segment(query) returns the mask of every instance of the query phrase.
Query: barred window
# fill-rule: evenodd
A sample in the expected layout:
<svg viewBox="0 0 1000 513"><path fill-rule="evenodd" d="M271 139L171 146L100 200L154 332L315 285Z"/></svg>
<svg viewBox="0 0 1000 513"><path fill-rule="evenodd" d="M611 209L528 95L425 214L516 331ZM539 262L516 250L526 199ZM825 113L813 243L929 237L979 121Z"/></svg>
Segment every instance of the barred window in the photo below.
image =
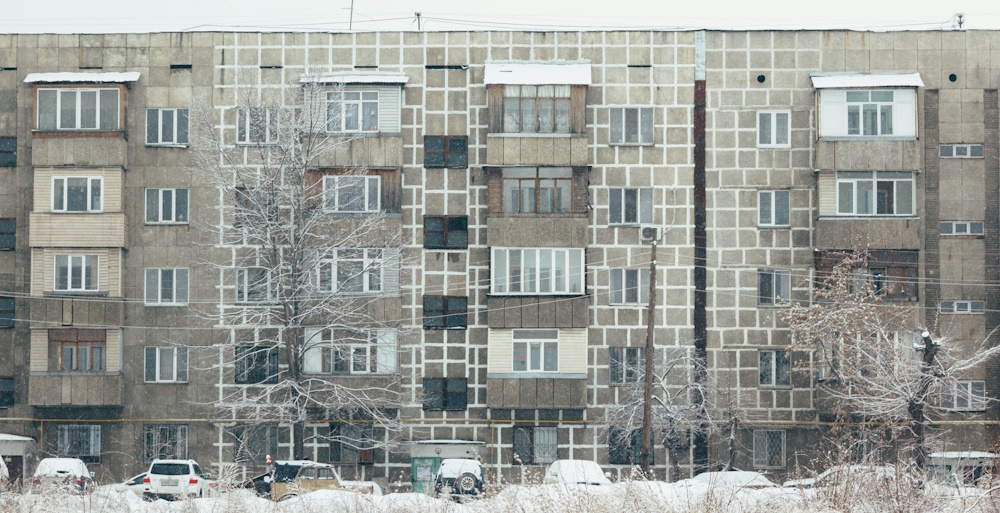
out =
<svg viewBox="0 0 1000 513"><path fill-rule="evenodd" d="M754 430L753 435L753 464L755 468L781 468L785 466L785 444L786 432L783 430Z"/></svg>
<svg viewBox="0 0 1000 513"><path fill-rule="evenodd" d="M143 426L143 462L148 464L155 459L187 459L188 431L188 425L155 424Z"/></svg>
<svg viewBox="0 0 1000 513"><path fill-rule="evenodd" d="M554 462L557 458L557 427L519 427L514 430L513 453L512 461L516 464L545 464Z"/></svg>
<svg viewBox="0 0 1000 513"><path fill-rule="evenodd" d="M58 425L57 430L57 456L62 457L78 458L85 462L92 463L99 463L101 455L101 426L97 424L91 425L71 425Z"/></svg>

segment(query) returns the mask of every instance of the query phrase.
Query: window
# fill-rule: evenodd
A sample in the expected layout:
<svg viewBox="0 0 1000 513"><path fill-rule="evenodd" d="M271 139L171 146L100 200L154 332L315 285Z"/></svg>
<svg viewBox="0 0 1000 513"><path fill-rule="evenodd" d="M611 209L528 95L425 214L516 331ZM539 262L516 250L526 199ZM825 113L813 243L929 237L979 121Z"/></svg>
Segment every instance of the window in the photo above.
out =
<svg viewBox="0 0 1000 513"><path fill-rule="evenodd" d="M145 346L144 379L145 383L186 383L188 379L188 348L183 346L171 347L161 347Z"/></svg>
<svg viewBox="0 0 1000 513"><path fill-rule="evenodd" d="M556 427L518 427L514 429L513 452L512 462L516 464L548 464L557 460L558 434Z"/></svg>
<svg viewBox="0 0 1000 513"><path fill-rule="evenodd" d="M570 85L523 85L505 85L502 105L503 133L570 133Z"/></svg>
<svg viewBox="0 0 1000 513"><path fill-rule="evenodd" d="M235 347L235 384L265 384L278 382L278 360L279 356L277 347L271 346L252 346L247 345Z"/></svg>
<svg viewBox="0 0 1000 513"><path fill-rule="evenodd" d="M614 465L640 465L642 456L642 428L634 429L628 432L615 428L608 428L608 434L609 458L608 463ZM650 464L654 464L655 449L650 451ZM650 445L652 450L655 446L655 438Z"/></svg>
<svg viewBox="0 0 1000 513"><path fill-rule="evenodd" d="M755 468L780 468L785 466L785 431L781 430L754 430L753 435L753 464Z"/></svg>
<svg viewBox="0 0 1000 513"><path fill-rule="evenodd" d="M941 313L946 314L983 314L985 310L985 305L984 301L941 301Z"/></svg>
<svg viewBox="0 0 1000 513"><path fill-rule="evenodd" d="M609 370L610 374L609 381L609 385L621 385L629 383L638 383L643 379L645 372L645 348L641 347L611 347L609 350L610 361Z"/></svg>
<svg viewBox="0 0 1000 513"><path fill-rule="evenodd" d="M101 425L57 425L57 456L62 457L78 458L87 463L100 463L101 449Z"/></svg>
<svg viewBox="0 0 1000 513"><path fill-rule="evenodd" d="M468 298L464 296L423 296L423 329L466 329L468 324L467 317L467 308Z"/></svg>
<svg viewBox="0 0 1000 513"><path fill-rule="evenodd" d="M613 107L610 111L610 144L637 145L653 145L654 121L653 108Z"/></svg>
<svg viewBox="0 0 1000 513"><path fill-rule="evenodd" d="M237 115L237 143L276 143L278 138L278 110L258 107L240 108Z"/></svg>
<svg viewBox="0 0 1000 513"><path fill-rule="evenodd" d="M62 130L95 130L108 131L119 130L119 88L95 88L91 89L77 88L70 89L50 88L37 88L37 129L43 131Z"/></svg>
<svg viewBox="0 0 1000 513"><path fill-rule="evenodd" d="M467 409L468 401L467 386L468 380L464 378L424 378L423 383L424 396L423 401L423 410L428 411L463 411Z"/></svg>
<svg viewBox="0 0 1000 513"><path fill-rule="evenodd" d="M650 269L610 269L610 304L637 304L644 305L649 303L649 293Z"/></svg>
<svg viewBox="0 0 1000 513"><path fill-rule="evenodd" d="M53 329L48 331L49 337L49 371L81 372L102 372L106 370L105 362L106 354L106 330L100 329Z"/></svg>
<svg viewBox="0 0 1000 513"><path fill-rule="evenodd" d="M468 168L468 136L424 136L424 168L448 168L463 169Z"/></svg>
<svg viewBox="0 0 1000 513"><path fill-rule="evenodd" d="M98 290L98 265L99 259L97 255L55 255L55 290L78 292Z"/></svg>
<svg viewBox="0 0 1000 513"><path fill-rule="evenodd" d="M185 188L169 189L147 188L145 192L146 196L146 224L188 224L188 201L189 191Z"/></svg>
<svg viewBox="0 0 1000 513"><path fill-rule="evenodd" d="M940 223L940 231L941 235L953 235L957 236L966 235L972 235L979 236L984 235L984 223L981 221L946 221Z"/></svg>
<svg viewBox="0 0 1000 513"><path fill-rule="evenodd" d="M424 216L424 247L428 249L468 249L468 216Z"/></svg>
<svg viewBox="0 0 1000 513"><path fill-rule="evenodd" d="M102 208L102 185L103 181L101 177L54 177L52 183L52 212L100 212Z"/></svg>
<svg viewBox="0 0 1000 513"><path fill-rule="evenodd" d="M651 224L653 220L653 188L611 188L609 192L609 224Z"/></svg>
<svg viewBox="0 0 1000 513"><path fill-rule="evenodd" d="M790 364L787 350L775 350L773 351L759 351L759 385L766 386L790 386Z"/></svg>
<svg viewBox="0 0 1000 513"><path fill-rule="evenodd" d="M514 329L513 334L513 372L558 372L558 329Z"/></svg>
<svg viewBox="0 0 1000 513"><path fill-rule="evenodd" d="M271 190L263 188L254 188L236 187L235 192L235 207L234 226L238 227L249 224L260 227L264 227L277 220L277 207L273 197L275 193Z"/></svg>
<svg viewBox="0 0 1000 513"><path fill-rule="evenodd" d="M912 172L870 172L842 171L837 173L837 214L866 216L879 215L914 215L914 182Z"/></svg>
<svg viewBox="0 0 1000 513"><path fill-rule="evenodd" d="M757 146L763 148L788 148L791 146L789 137L790 131L790 112L786 111L764 111L758 113L758 135Z"/></svg>
<svg viewBox="0 0 1000 513"><path fill-rule="evenodd" d="M790 212L790 206L789 199L790 191L786 190L777 190L773 191L758 191L758 226L763 227L787 227L789 224Z"/></svg>
<svg viewBox="0 0 1000 513"><path fill-rule="evenodd" d="M271 282L269 269L261 267L237 268L236 279L236 303L265 303L276 299L276 291L272 290L274 285Z"/></svg>
<svg viewBox="0 0 1000 513"><path fill-rule="evenodd" d="M320 261L317 273L318 286L321 291L358 295L376 295L394 290L386 285L386 280L398 267L398 248L383 249L377 248L340 248L333 251L333 255Z"/></svg>
<svg viewBox="0 0 1000 513"><path fill-rule="evenodd" d="M381 176L353 175L336 175L334 176L324 176L323 186L324 190L324 207L326 211L351 213L370 212L381 212Z"/></svg>
<svg viewBox="0 0 1000 513"><path fill-rule="evenodd" d="M6 408L14 406L15 402L15 382L14 378L0 378L0 408Z"/></svg>
<svg viewBox="0 0 1000 513"><path fill-rule="evenodd" d="M953 383L947 384L943 386L940 403L942 408L950 410L963 411L978 411L985 410L985 404L986 400L985 391L985 381L960 381Z"/></svg>
<svg viewBox="0 0 1000 513"><path fill-rule="evenodd" d="M0 251L9 250L15 250L16 223L14 219L0 219Z"/></svg>
<svg viewBox="0 0 1000 513"><path fill-rule="evenodd" d="M242 425L235 428L235 432L239 445L236 452L236 462L249 462L253 465L261 466L266 465L267 455L278 455L278 428L274 425Z"/></svg>
<svg viewBox="0 0 1000 513"><path fill-rule="evenodd" d="M16 156L17 139L14 137L0 137L0 167L16 167L17 163Z"/></svg>
<svg viewBox="0 0 1000 513"><path fill-rule="evenodd" d="M169 269L157 269L145 269L145 304L149 306L158 305L162 306L169 305L186 305L188 301L188 291L189 287L188 278L189 271L185 268Z"/></svg>
<svg viewBox="0 0 1000 513"><path fill-rule="evenodd" d="M149 108L145 111L147 115L146 132L146 145L180 146L188 144L188 109Z"/></svg>
<svg viewBox="0 0 1000 513"><path fill-rule="evenodd" d="M303 362L303 372L309 374L345 374L356 375L379 374L394 374L397 370L398 331L391 329L378 329L364 330L345 328L329 328L327 329L307 329L305 334L306 340Z"/></svg>
<svg viewBox="0 0 1000 513"><path fill-rule="evenodd" d="M493 274L491 284L492 294L582 294L584 280L583 249L546 249L494 248L492 262Z"/></svg>
<svg viewBox="0 0 1000 513"><path fill-rule="evenodd" d="M379 128L379 95L377 91L340 91L327 93L327 130L331 132L378 132Z"/></svg>
<svg viewBox="0 0 1000 513"><path fill-rule="evenodd" d="M361 464L372 464L374 461L372 448L374 439L373 434L373 425L369 423L358 424L344 423L331 423L330 462Z"/></svg>
<svg viewBox="0 0 1000 513"><path fill-rule="evenodd" d="M188 459L187 449L188 443L188 426L175 424L148 424L143 426L143 460L145 464L149 464L155 459Z"/></svg>
<svg viewBox="0 0 1000 513"><path fill-rule="evenodd" d="M0 328L13 328L15 323L16 316L15 315L15 301L14 297L0 296Z"/></svg>
<svg viewBox="0 0 1000 513"><path fill-rule="evenodd" d="M915 251L891 250L874 250L869 252L866 268L856 269L856 285L861 285L869 281L875 293L881 295L885 301L918 301L919 252ZM833 269L844 257L844 251L822 251L817 254L817 286L823 286L822 277L829 276Z"/></svg>
<svg viewBox="0 0 1000 513"><path fill-rule="evenodd" d="M941 158L984 158L984 146L980 144L943 144L945 145L940 145L939 154Z"/></svg>
<svg viewBox="0 0 1000 513"><path fill-rule="evenodd" d="M553 167L534 168L526 167L502 168L503 194L503 211L507 213L569 213L572 209L572 184L573 172L571 168Z"/></svg>
<svg viewBox="0 0 1000 513"><path fill-rule="evenodd" d="M894 91L888 90L858 91L846 91L848 135L861 135L868 136L893 135L893 97Z"/></svg>
<svg viewBox="0 0 1000 513"><path fill-rule="evenodd" d="M774 270L760 270L758 273L758 305L765 306L775 306L789 301L790 297L790 271Z"/></svg>

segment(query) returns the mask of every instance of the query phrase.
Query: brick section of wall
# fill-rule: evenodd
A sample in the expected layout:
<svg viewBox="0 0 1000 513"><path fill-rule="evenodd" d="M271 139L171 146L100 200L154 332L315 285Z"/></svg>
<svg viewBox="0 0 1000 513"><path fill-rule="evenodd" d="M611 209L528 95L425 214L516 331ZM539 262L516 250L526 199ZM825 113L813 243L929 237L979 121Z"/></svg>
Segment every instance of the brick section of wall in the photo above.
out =
<svg viewBox="0 0 1000 513"><path fill-rule="evenodd" d="M924 93L924 139L925 165L923 174L924 194L924 225L925 229L924 274L925 282L924 291L925 319L932 329L936 327L940 296L940 232L938 228L940 215L939 148L939 91L927 89Z"/></svg>
<svg viewBox="0 0 1000 513"><path fill-rule="evenodd" d="M1000 297L997 290L997 285L1000 280L1000 253L996 252L1000 244L1000 202L996 199L1000 197L1000 100L997 89L989 89L984 92L984 146L985 168L985 226L985 267L984 280L987 285L985 299L985 330L987 334L993 333L987 343L992 346L997 344L1000 339L993 331L1000 325ZM985 380L987 396L994 399L1000 397L1000 360L996 359L987 363ZM989 420L1000 420L1000 404L992 400L988 409ZM991 440L995 440L999 430L997 426L991 426Z"/></svg>

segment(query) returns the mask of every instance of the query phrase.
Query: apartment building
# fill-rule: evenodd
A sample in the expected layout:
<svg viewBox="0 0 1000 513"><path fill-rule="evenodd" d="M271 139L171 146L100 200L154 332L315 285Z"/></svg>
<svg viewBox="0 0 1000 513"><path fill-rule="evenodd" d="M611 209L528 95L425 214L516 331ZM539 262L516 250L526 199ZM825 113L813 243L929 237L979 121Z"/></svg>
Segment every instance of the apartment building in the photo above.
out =
<svg viewBox="0 0 1000 513"><path fill-rule="evenodd" d="M280 352L253 344L264 337L221 320L251 303L253 275L232 257L242 249L223 235L234 223L221 212L233 198L193 170L191 111L200 104L215 114L210 128L236 153L269 138L269 127L252 120L238 91L267 88L289 109L305 86L343 90L327 130L358 135L318 171L333 181L341 170L363 168L379 199L386 226L403 239L398 267L381 276L382 315L400 326L368 342L380 350L363 369L319 365L312 370L357 380L395 378L401 430L387 434L351 414L308 421L302 442L308 459L337 463L345 475L422 487L440 458L477 455L511 481L526 479L556 458L593 459L614 472L629 472L640 442L609 444L604 411L624 398L621 385L635 378L627 364L644 361L651 240L658 240L654 334L659 360L693 355L699 339L706 343L709 370L732 391L746 417L740 432L737 466L785 474L817 454L834 413L825 404L814 355L789 352L790 334L778 316L783 300L808 301L814 277L832 267L830 255L863 239L875 248L870 274L904 285L886 291L886 301L922 306L921 324L971 348L1000 324L1000 297L990 288L1000 277L999 155L996 32L643 31L639 32L496 32L27 34L0 37L0 352L0 431L35 438L35 455L82 456L105 481L139 473L153 457L192 457L204 466L253 473L272 459L291 459L295 433L285 424L252 425L218 410L217 401L266 381L289 364ZM997 382L979 368L946 397L957 420L988 421L985 397L997 397ZM944 427L949 450L986 450L995 444L993 428L957 422ZM690 471L697 444L680 441L681 466ZM658 443L652 462L664 474L668 451ZM728 460L728 446L711 444L709 461ZM372 445L331 442L329 436L346 433Z"/></svg>

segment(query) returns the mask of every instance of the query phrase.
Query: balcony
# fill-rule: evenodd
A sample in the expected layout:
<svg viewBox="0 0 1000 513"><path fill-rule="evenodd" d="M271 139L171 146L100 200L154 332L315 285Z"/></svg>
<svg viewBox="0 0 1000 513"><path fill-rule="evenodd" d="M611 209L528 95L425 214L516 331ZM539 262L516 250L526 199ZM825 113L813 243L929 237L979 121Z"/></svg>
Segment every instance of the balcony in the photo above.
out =
<svg viewBox="0 0 1000 513"><path fill-rule="evenodd" d="M36 167L57 166L110 166L125 167L127 163L127 143L122 130L113 132L34 132L32 139L32 165Z"/></svg>
<svg viewBox="0 0 1000 513"><path fill-rule="evenodd" d="M29 376L28 402L33 407L67 407L122 406L124 393L122 373L49 373L31 372Z"/></svg>
<svg viewBox="0 0 1000 513"><path fill-rule="evenodd" d="M487 378L487 403L490 408L520 409L524 408L559 409L582 409L587 407L587 381L585 375L578 378Z"/></svg>
<svg viewBox="0 0 1000 513"><path fill-rule="evenodd" d="M65 298L49 297L44 298L36 297L29 298L30 317L31 325L44 328L76 325L91 327L98 327L102 326L116 328L124 324L124 301L120 298L111 298L95 296Z"/></svg>
<svg viewBox="0 0 1000 513"><path fill-rule="evenodd" d="M490 133L487 138L487 165L494 166L585 166L589 165L588 139L586 134L502 134Z"/></svg>
<svg viewBox="0 0 1000 513"><path fill-rule="evenodd" d="M127 238L125 213L77 214L56 214L41 212L31 212L29 219L29 246L34 247L69 248L125 247Z"/></svg>
<svg viewBox="0 0 1000 513"><path fill-rule="evenodd" d="M489 313L488 322L490 328L587 328L589 324L589 314L590 296L585 296L570 298L561 297L556 301L549 297L516 297L489 296L488 301L488 309Z"/></svg>
<svg viewBox="0 0 1000 513"><path fill-rule="evenodd" d="M815 247L826 249L839 248L851 248L859 245L873 249L920 249L920 219L915 217L903 218L886 218L882 217L856 218L821 217L816 220Z"/></svg>
<svg viewBox="0 0 1000 513"><path fill-rule="evenodd" d="M401 135L358 135L341 143L335 143L335 134L316 142L326 145L336 145L324 151L312 161L312 166L322 168L400 168L403 163L403 143Z"/></svg>
<svg viewBox="0 0 1000 513"><path fill-rule="evenodd" d="M589 234L587 217L573 214L529 215L522 217L496 217L492 215L487 219L487 246L496 247L585 248L588 244Z"/></svg>

